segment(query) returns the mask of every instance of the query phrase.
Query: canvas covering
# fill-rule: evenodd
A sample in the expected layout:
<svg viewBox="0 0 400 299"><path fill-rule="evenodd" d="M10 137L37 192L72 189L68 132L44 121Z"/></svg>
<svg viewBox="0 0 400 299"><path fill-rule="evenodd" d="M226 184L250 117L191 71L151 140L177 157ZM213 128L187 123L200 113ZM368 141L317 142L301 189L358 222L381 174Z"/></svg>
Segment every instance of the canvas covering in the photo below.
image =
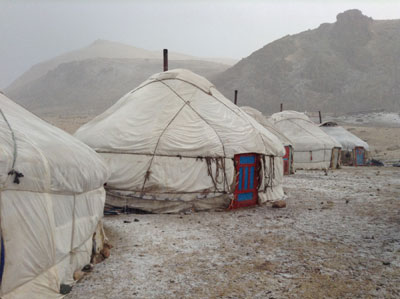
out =
<svg viewBox="0 0 400 299"><path fill-rule="evenodd" d="M332 150L334 148L341 148L341 145L324 132L303 113L289 110L273 114L270 118L271 122L293 142L294 149L293 153L294 165L294 169L327 169L331 166Z"/></svg>
<svg viewBox="0 0 400 299"><path fill-rule="evenodd" d="M369 151L369 145L364 141L344 128L340 126L338 126L335 122L334 124L329 126L325 126L325 122L319 126L324 132L341 144L343 152L344 151L353 151L355 147L362 147L367 151Z"/></svg>
<svg viewBox="0 0 400 299"><path fill-rule="evenodd" d="M60 284L71 284L73 280L73 272L90 262L93 233L101 226L105 197L103 185L108 177L107 167L103 160L90 148L63 131L43 121L0 93L0 108L4 116L0 115L0 202L1 234L4 244L5 260L0 292L1 298L58 298L62 296L59 292ZM13 167L14 157L15 161L14 170L23 174L18 185L14 181L15 175L8 174Z"/></svg>
<svg viewBox="0 0 400 299"><path fill-rule="evenodd" d="M193 205L201 206L203 210L211 208L222 198L222 202L230 201L224 195L233 193L235 176L233 158L236 153L258 153L268 157L264 168L274 174L272 192L270 187L260 197L261 202L271 198L279 198L283 196L281 182L283 146L277 137L259 124L225 97L206 79L187 70L177 69L153 75L138 87L127 94L105 112L83 126L75 133L76 137L84 142L101 154L107 162L111 171L111 176L107 183L108 196L127 204L135 199L136 204L147 210L159 212L178 212L182 207L197 208ZM273 164L269 162L270 157L276 158Z"/></svg>
<svg viewBox="0 0 400 299"><path fill-rule="evenodd" d="M242 109L242 110L253 118L272 133L276 136L278 137L278 138L284 146L291 146L293 149L293 142L291 142L289 138L282 133L270 120L259 111L256 109L248 106L244 106L240 108Z"/></svg>

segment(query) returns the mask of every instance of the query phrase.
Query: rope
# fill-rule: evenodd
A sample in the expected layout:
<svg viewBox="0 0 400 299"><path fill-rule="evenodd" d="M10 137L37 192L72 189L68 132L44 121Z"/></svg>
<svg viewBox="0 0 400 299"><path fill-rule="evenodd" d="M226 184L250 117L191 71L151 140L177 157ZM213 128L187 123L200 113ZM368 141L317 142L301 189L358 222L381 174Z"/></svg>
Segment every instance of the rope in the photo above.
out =
<svg viewBox="0 0 400 299"><path fill-rule="evenodd" d="M17 157L18 152L17 151L17 145L15 136L14 132L11 127L6 117L1 109L0 110L0 114L1 114L9 129L10 130L13 142L13 160L11 169L8 173L8 175L15 175L13 183L18 184L20 183L20 179L18 179L25 176L21 173L15 170L15 165Z"/></svg>

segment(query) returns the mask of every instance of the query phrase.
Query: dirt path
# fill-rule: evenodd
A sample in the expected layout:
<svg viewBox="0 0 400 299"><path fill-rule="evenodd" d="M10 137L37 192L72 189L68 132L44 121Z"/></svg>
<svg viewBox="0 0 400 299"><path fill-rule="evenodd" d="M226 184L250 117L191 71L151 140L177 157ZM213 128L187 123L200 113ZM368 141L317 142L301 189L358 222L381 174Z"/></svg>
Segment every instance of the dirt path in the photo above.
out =
<svg viewBox="0 0 400 299"><path fill-rule="evenodd" d="M275 210L267 206L229 212L198 213L187 215L123 215L105 218L105 226L114 248L109 259L95 267L94 271L77 284L68 298L308 298L346 298L367 297L400 298L400 168L346 168L325 175L321 172L298 172L295 176L285 177L288 208Z"/></svg>

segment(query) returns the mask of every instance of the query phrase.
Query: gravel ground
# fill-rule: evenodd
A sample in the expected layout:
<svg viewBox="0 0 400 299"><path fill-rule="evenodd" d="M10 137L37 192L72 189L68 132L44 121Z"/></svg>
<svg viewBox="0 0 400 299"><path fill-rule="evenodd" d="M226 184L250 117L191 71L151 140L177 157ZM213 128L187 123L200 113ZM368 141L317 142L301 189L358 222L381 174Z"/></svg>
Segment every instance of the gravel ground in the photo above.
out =
<svg viewBox="0 0 400 299"><path fill-rule="evenodd" d="M106 217L104 223L109 239L114 246L109 259L95 266L95 270L83 278L66 298L294 298L400 298L400 168L357 167L330 172L326 177L323 172L311 171L298 171L295 175L285 178L287 207L283 209L273 209L268 205L228 212L214 212L173 215L123 215Z"/></svg>

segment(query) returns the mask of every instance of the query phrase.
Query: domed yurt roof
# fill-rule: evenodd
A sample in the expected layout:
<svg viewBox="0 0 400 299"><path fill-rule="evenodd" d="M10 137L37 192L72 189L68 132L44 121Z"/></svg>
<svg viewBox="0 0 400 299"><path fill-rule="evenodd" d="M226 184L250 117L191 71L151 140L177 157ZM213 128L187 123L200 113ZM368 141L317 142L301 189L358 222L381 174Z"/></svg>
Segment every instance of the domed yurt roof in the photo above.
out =
<svg viewBox="0 0 400 299"><path fill-rule="evenodd" d="M334 147L342 147L339 143L322 131L315 123L311 121L306 114L295 111L286 110L281 112L273 114L270 119L277 128L281 131L294 143L295 151L307 151L317 149L330 149Z"/></svg>
<svg viewBox="0 0 400 299"><path fill-rule="evenodd" d="M320 128L331 137L341 144L343 150L348 151L352 151L356 147L361 147L365 148L365 150L369 151L369 145L364 141L344 128L340 126L335 122L325 122L320 124Z"/></svg>
<svg viewBox="0 0 400 299"><path fill-rule="evenodd" d="M108 171L102 159L92 149L69 134L45 122L12 101L5 96L0 94L0 107L8 123L0 116L0 138L2 146L0 148L0 183L3 188L36 191L47 191L64 193L83 192L101 187L108 175ZM14 168L25 176L19 185L14 184L7 173L11 169L14 158L16 158ZM14 139L16 144L16 152L14 153L15 148Z"/></svg>
<svg viewBox="0 0 400 299"><path fill-rule="evenodd" d="M288 145L293 146L293 143L269 120L261 112L256 109L252 107L246 106L242 106L241 109L256 120L258 122L266 128L272 133L277 136L282 143L282 144L286 146Z"/></svg>
<svg viewBox="0 0 400 299"><path fill-rule="evenodd" d="M187 70L181 69L177 69L157 74L152 76L138 87L127 94L105 112L83 126L75 133L76 137L83 141L98 152L122 152L176 156L193 156L232 157L238 153L252 152L276 155L282 155L284 151L282 145L276 137L221 94L208 80Z"/></svg>

